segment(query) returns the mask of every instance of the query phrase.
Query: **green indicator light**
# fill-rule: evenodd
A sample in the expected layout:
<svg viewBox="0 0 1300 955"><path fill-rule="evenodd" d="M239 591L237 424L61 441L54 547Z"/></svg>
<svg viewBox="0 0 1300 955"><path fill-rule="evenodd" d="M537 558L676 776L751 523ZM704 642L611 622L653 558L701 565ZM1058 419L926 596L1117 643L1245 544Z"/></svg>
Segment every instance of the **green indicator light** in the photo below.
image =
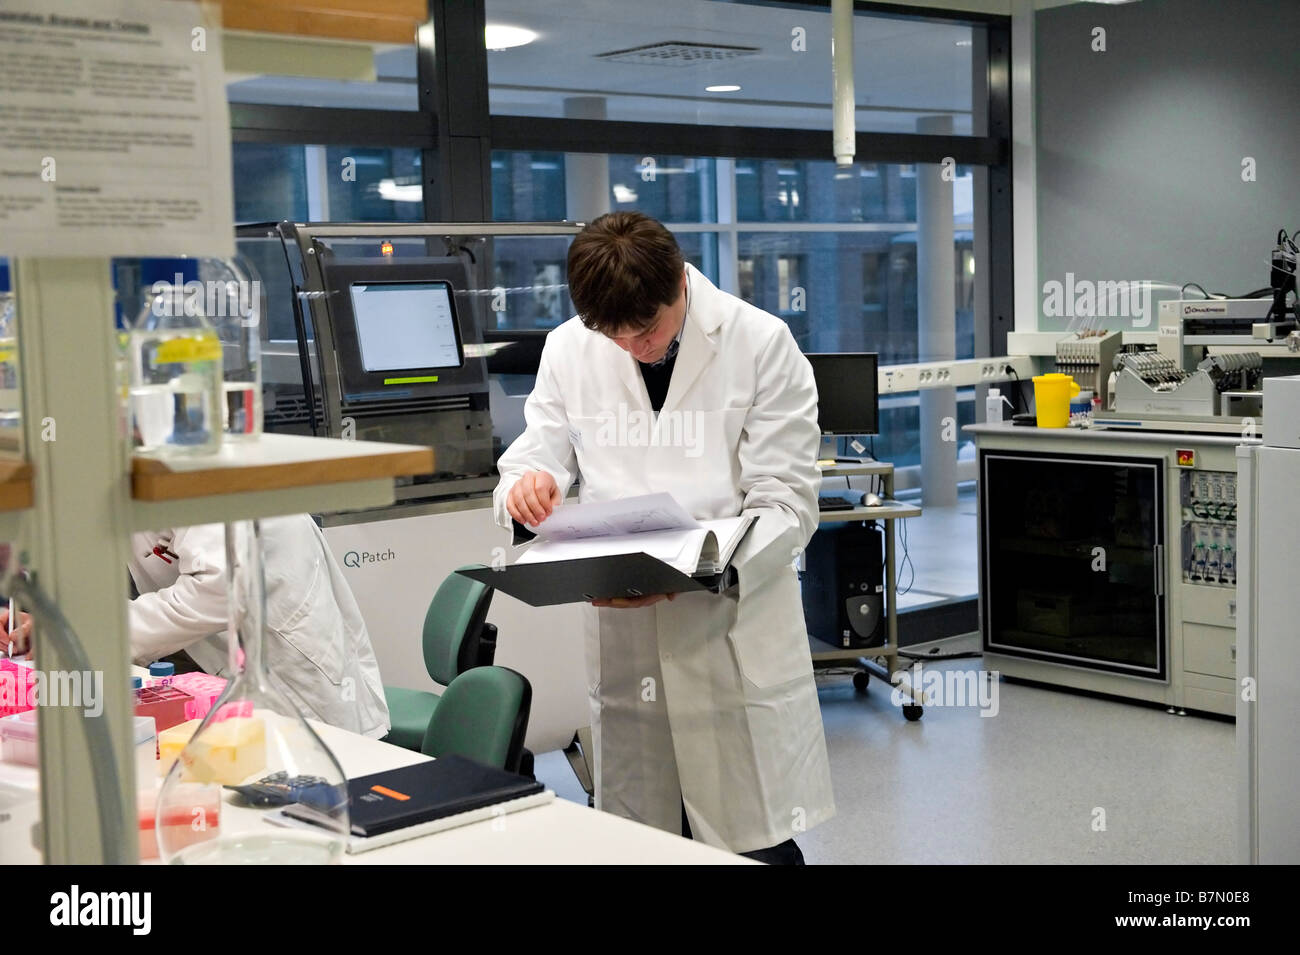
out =
<svg viewBox="0 0 1300 955"><path fill-rule="evenodd" d="M438 376L429 376L397 377L384 379L384 384L388 385L420 383L434 383L439 380Z"/></svg>

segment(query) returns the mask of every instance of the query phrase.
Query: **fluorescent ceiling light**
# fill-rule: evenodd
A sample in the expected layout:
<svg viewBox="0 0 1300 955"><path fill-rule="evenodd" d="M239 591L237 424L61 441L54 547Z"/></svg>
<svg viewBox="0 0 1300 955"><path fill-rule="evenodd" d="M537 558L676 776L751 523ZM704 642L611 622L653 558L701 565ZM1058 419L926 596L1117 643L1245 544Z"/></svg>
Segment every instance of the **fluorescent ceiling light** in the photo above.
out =
<svg viewBox="0 0 1300 955"><path fill-rule="evenodd" d="M955 46L960 47L972 47L972 40L968 39L955 41Z"/></svg>
<svg viewBox="0 0 1300 955"><path fill-rule="evenodd" d="M487 24L485 31L485 44L488 50L495 51L500 51L526 45L536 40L539 34L526 28L501 24Z"/></svg>
<svg viewBox="0 0 1300 955"><path fill-rule="evenodd" d="M713 92L717 93L724 92L734 92L739 91L743 88L738 85L714 85L704 88L708 92Z"/></svg>

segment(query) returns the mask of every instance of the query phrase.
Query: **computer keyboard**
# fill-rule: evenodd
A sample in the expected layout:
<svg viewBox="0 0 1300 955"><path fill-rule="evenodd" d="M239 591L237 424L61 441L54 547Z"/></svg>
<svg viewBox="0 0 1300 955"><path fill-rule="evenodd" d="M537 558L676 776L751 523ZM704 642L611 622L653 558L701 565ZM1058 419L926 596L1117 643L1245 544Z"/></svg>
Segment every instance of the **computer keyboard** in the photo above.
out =
<svg viewBox="0 0 1300 955"><path fill-rule="evenodd" d="M883 506L883 500L872 492L851 498L830 494L823 494L819 496L819 511L835 511L851 509L859 507L876 507Z"/></svg>
<svg viewBox="0 0 1300 955"><path fill-rule="evenodd" d="M852 509L858 506L858 502L841 496L823 495L818 498L819 510L826 511L834 511Z"/></svg>

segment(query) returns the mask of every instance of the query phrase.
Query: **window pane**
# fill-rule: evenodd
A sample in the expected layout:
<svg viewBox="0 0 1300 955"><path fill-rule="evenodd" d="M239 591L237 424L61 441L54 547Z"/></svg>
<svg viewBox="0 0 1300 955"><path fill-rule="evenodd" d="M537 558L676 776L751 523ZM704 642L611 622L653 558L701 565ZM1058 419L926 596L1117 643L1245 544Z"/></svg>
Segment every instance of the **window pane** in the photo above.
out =
<svg viewBox="0 0 1300 955"><path fill-rule="evenodd" d="M560 221L566 219L566 187L564 154L520 151L493 151L491 160L492 208L494 221Z"/></svg>
<svg viewBox="0 0 1300 955"><path fill-rule="evenodd" d="M694 157L607 155L608 189L602 197L570 196L568 190L589 188L591 183L579 177L575 183L566 172L566 154L522 151L493 151L491 165L494 221L554 221L577 218L568 212L573 205L592 206L604 211L637 210L666 223L691 223L712 222L717 220L716 159Z"/></svg>
<svg viewBox="0 0 1300 955"><path fill-rule="evenodd" d="M914 223L917 216L916 166L895 164L858 164L841 169L831 161L764 160L740 159L735 161L737 220L744 222L773 222ZM955 166L953 180L954 223L969 228L974 218L974 177L970 166Z"/></svg>
<svg viewBox="0 0 1300 955"><path fill-rule="evenodd" d="M494 114L814 129L831 129L830 11L769 3L719 3L712 0L663 0L649 5L620 0L486 0L487 22L531 29L537 37L525 45L488 52L491 109ZM855 17L854 62L857 127L862 130L916 132L921 117L949 116L954 134L983 133L982 122L972 114L974 51L983 48L982 27L860 14ZM708 91L710 86L737 86L729 91Z"/></svg>
<svg viewBox="0 0 1300 955"><path fill-rule="evenodd" d="M303 147L249 143L234 143L232 149L232 170L234 194L235 218L236 222L277 221L282 220L305 221L308 217L306 163Z"/></svg>
<svg viewBox="0 0 1300 955"><path fill-rule="evenodd" d="M236 221L245 222L289 220L298 221L337 221L398 222L419 221L424 218L421 184L421 153L418 149L304 145L233 144L233 174Z"/></svg>
<svg viewBox="0 0 1300 955"><path fill-rule="evenodd" d="M740 232L738 243L738 295L786 321L803 351L809 352L878 351L881 365L918 361L918 331L916 237L914 226L889 230L855 231ZM974 276L965 266L973 260L971 233L959 230L955 235L956 270L955 357L974 358Z"/></svg>
<svg viewBox="0 0 1300 955"><path fill-rule="evenodd" d="M324 178L328 186L328 217L316 216L317 221L419 221L423 219L423 204L420 150L410 148L365 148L332 146L326 148Z"/></svg>

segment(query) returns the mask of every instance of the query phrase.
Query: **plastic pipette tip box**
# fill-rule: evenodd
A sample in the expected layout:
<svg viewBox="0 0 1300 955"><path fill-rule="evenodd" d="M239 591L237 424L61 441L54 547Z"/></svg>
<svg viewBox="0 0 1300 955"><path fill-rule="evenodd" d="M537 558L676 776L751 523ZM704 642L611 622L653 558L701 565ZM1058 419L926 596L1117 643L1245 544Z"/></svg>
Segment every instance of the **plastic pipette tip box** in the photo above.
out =
<svg viewBox="0 0 1300 955"><path fill-rule="evenodd" d="M153 717L157 728L160 732L186 721L186 706L193 704L194 698L188 693L173 686L157 686L155 687L144 687L137 691L134 707L135 715Z"/></svg>

